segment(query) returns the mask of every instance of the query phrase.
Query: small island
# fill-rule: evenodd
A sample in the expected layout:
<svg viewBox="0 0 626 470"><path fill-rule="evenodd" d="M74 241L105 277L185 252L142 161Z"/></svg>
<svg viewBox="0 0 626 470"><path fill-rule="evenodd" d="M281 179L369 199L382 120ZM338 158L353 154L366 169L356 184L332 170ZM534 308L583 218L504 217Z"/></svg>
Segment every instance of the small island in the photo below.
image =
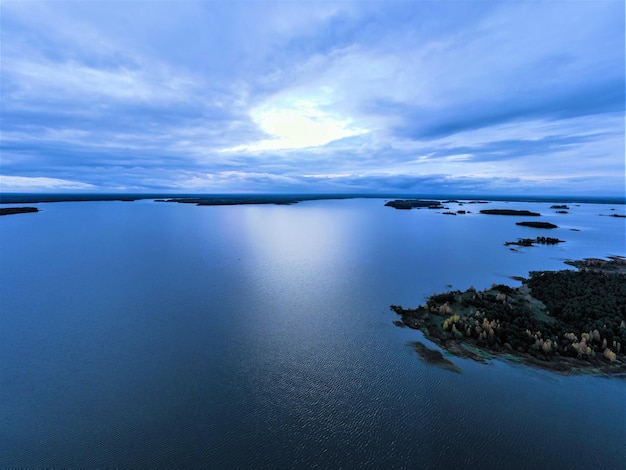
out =
<svg viewBox="0 0 626 470"><path fill-rule="evenodd" d="M514 245L526 247L530 247L536 245L534 244L552 245L565 242L557 238L549 237L536 237L535 239L529 238L520 238L514 242L505 242L504 245L507 246Z"/></svg>
<svg viewBox="0 0 626 470"><path fill-rule="evenodd" d="M415 208L426 208L439 209L443 208L443 207L440 201L415 199L413 200L395 200L387 202L384 206L392 207L396 209L403 210L409 210Z"/></svg>
<svg viewBox="0 0 626 470"><path fill-rule="evenodd" d="M39 209L35 207L2 207L4 208L0 208L0 216L17 214L26 213L32 213L39 212Z"/></svg>
<svg viewBox="0 0 626 470"><path fill-rule="evenodd" d="M517 222L516 225L521 226L544 229L551 229L558 228L558 226L554 224L547 222L528 221L524 221L522 222Z"/></svg>
<svg viewBox="0 0 626 470"><path fill-rule="evenodd" d="M430 296L425 304L413 309L392 305L391 309L400 315L399 325L421 330L427 338L455 355L481 361L497 355L515 361L561 373L594 373L617 375L626 378L626 258L613 257L608 260L595 259L569 262L580 270L544 271L530 272L530 278L524 280L522 286L515 288L501 284L479 291L471 287L463 292L457 290ZM420 348L420 357L427 354Z"/></svg>
<svg viewBox="0 0 626 470"><path fill-rule="evenodd" d="M496 215L517 216L539 216L542 214L526 210L501 209L486 209L480 211L480 213L490 215Z"/></svg>

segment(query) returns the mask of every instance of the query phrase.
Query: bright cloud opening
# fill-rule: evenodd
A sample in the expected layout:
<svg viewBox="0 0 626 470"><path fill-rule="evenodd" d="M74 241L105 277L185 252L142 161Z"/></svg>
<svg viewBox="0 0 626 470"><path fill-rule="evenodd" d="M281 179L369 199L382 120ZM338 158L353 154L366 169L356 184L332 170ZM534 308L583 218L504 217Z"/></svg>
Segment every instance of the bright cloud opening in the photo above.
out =
<svg viewBox="0 0 626 470"><path fill-rule="evenodd" d="M239 146L226 150L235 151L247 150L254 151L289 149L297 149L322 146L333 141L366 133L366 130L354 126L352 119L343 117L321 110L317 103L309 100L301 100L285 106L273 104L262 105L251 112L252 120L266 133L273 137L253 143Z"/></svg>

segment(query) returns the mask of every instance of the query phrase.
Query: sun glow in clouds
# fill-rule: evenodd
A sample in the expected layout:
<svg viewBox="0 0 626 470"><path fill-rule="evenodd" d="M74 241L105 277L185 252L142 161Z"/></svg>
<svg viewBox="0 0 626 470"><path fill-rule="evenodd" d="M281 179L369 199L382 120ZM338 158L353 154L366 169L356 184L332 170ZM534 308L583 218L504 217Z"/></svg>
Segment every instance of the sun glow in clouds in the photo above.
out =
<svg viewBox="0 0 626 470"><path fill-rule="evenodd" d="M265 133L269 134L272 138L228 149L228 151L237 151L244 150L255 151L289 149L297 149L322 146L333 141L366 133L367 130L353 126L353 120L320 109L320 105L312 100L297 100L290 103L270 102L262 105L252 110L251 115L252 119Z"/></svg>

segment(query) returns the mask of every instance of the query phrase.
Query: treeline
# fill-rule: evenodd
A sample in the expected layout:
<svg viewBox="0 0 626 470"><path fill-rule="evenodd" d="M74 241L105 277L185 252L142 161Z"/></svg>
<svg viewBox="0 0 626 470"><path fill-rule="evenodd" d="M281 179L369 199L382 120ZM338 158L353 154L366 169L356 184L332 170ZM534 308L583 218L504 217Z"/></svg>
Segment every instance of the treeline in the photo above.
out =
<svg viewBox="0 0 626 470"><path fill-rule="evenodd" d="M543 302L551 316L557 319L562 335L571 343L570 353L578 355L582 352L581 341L590 349L586 354L604 352L608 349L617 354L623 353L626 345L626 274L585 271L533 272L528 282L534 297Z"/></svg>
<svg viewBox="0 0 626 470"><path fill-rule="evenodd" d="M515 288L500 284L481 292L471 288L465 292L455 291L431 296L425 305L412 310L405 310L400 307L391 308L402 316L405 324L422 328L430 334L445 342L446 338L473 342L479 347L498 352L526 353L543 360L550 360L559 356L580 358L592 362L624 362L624 350L626 346L626 274L579 271L561 271L557 272L532 272L525 287Z"/></svg>

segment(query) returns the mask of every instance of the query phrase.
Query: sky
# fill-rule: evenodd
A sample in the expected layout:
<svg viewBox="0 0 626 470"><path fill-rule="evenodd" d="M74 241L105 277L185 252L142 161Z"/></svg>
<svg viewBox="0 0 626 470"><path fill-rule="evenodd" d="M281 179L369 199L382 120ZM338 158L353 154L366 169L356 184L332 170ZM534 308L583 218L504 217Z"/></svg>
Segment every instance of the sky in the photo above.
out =
<svg viewBox="0 0 626 470"><path fill-rule="evenodd" d="M265 1L55 1L3 0L0 4L0 192L100 192L457 194L625 196L625 8L623 0L446 1Z"/></svg>

